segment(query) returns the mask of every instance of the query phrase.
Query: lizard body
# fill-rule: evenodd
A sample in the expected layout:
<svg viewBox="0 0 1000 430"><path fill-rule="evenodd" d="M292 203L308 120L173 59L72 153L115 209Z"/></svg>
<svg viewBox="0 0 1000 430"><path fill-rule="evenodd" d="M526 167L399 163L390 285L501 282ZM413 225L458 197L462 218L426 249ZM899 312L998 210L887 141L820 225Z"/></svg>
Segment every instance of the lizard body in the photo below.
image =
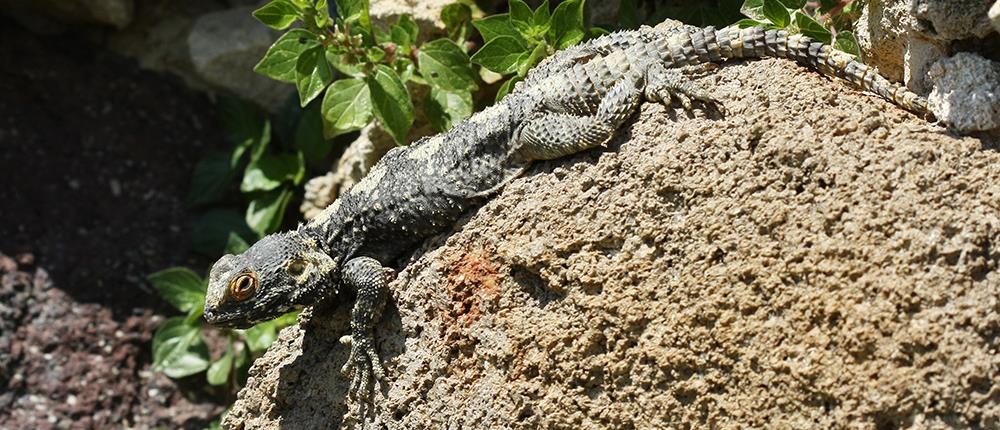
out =
<svg viewBox="0 0 1000 430"><path fill-rule="evenodd" d="M373 325L378 321L387 296L387 269L427 238L448 230L465 212L478 205L537 160L554 159L604 144L644 100L668 103L675 98L690 109L691 99L717 104L705 90L693 86L683 74L684 68L731 59L769 57L789 58L878 95L909 110L926 114L926 100L881 76L849 55L802 35L756 27L715 29L684 26L670 30L644 29L613 33L561 51L534 69L501 101L461 122L447 132L389 151L364 179L308 223L295 230L266 236L240 255L225 255L212 267L205 307L206 320L215 325L245 328L298 307L312 305L345 289L356 293L349 336L342 339L352 347L343 372L353 371L352 394L367 388L370 378L384 379L373 339Z"/></svg>

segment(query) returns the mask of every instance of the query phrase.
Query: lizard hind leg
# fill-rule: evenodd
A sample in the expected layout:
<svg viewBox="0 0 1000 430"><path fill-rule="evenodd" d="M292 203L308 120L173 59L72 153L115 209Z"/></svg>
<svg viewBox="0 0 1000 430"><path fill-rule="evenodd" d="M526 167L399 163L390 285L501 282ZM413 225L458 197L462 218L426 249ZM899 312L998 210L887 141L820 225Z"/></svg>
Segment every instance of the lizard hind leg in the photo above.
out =
<svg viewBox="0 0 1000 430"><path fill-rule="evenodd" d="M601 145L609 140L618 128L636 109L640 102L641 88L644 82L641 75L630 75L613 86L599 103L596 114L584 116L562 113L545 113L537 115L522 124L515 137L517 153L526 161L555 159Z"/></svg>

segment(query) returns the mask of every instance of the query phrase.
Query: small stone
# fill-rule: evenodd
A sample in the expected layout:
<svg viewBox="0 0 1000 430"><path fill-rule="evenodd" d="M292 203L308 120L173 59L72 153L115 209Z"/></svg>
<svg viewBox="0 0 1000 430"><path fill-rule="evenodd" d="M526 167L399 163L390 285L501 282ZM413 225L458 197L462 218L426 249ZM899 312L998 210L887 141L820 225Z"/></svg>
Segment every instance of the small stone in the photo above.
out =
<svg viewBox="0 0 1000 430"><path fill-rule="evenodd" d="M988 16L993 26L997 32L1000 32L1000 0L997 0L993 5L988 12Z"/></svg>
<svg viewBox="0 0 1000 430"><path fill-rule="evenodd" d="M17 264L25 266L29 266L33 265L35 261L35 256L31 253L22 253L17 256Z"/></svg>
<svg viewBox="0 0 1000 430"><path fill-rule="evenodd" d="M110 187L112 195L116 197L120 196L122 191L120 182L119 181L115 179L111 179L109 182Z"/></svg>

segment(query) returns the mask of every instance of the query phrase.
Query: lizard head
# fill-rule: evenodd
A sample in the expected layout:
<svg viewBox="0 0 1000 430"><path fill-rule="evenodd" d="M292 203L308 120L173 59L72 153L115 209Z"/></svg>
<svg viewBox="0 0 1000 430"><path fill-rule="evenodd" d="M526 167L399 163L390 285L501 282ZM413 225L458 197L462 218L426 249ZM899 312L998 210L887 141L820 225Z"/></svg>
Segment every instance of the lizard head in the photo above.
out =
<svg viewBox="0 0 1000 430"><path fill-rule="evenodd" d="M271 319L299 307L316 302L324 292L330 291L335 284L336 261L319 249L315 241L297 232L293 231L269 235L263 238L239 255L227 254L220 258L211 268L206 298L204 315L208 323L222 327L247 328L259 322Z"/></svg>

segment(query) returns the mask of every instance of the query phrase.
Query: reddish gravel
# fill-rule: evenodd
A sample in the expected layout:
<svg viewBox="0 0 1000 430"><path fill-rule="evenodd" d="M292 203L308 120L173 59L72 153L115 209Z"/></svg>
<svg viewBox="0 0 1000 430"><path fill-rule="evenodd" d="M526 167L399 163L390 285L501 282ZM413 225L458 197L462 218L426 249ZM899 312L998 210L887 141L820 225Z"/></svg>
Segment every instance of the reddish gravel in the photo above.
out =
<svg viewBox="0 0 1000 430"><path fill-rule="evenodd" d="M204 95L189 90L176 78L139 69L135 63L89 44L81 34L39 36L7 24L0 31L0 127L0 409L0 430L62 428L97 429L120 428L203 428L223 410L218 398L204 392L204 378L187 380L183 394L177 383L151 371L151 336L163 318L175 313L144 280L147 274L172 266L206 267L209 262L190 253L190 232L196 213L184 204L194 163L208 150L226 145L215 118L216 109Z"/></svg>

